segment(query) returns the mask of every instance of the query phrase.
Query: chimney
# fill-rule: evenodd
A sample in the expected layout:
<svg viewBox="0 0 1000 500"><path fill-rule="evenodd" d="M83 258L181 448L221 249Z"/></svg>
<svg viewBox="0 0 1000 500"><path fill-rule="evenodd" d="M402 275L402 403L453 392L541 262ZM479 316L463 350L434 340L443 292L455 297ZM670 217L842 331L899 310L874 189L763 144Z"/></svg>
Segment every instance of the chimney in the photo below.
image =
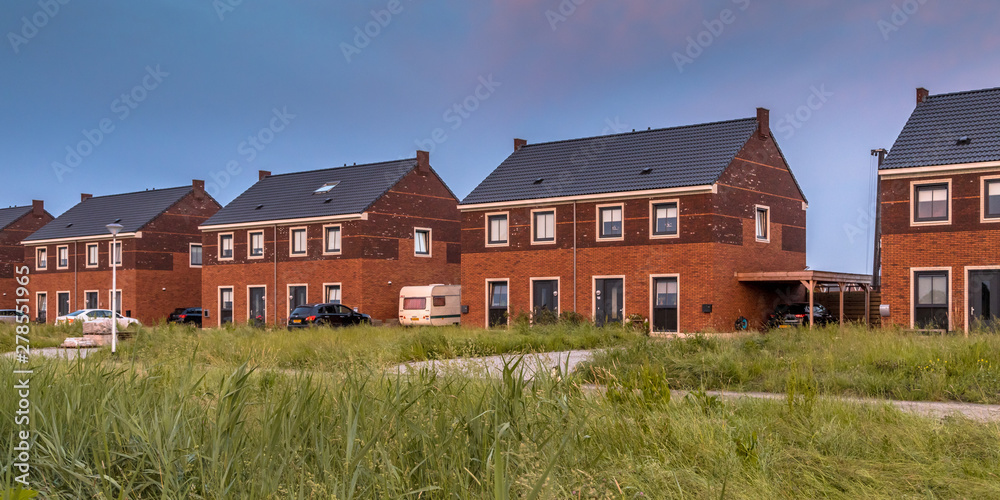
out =
<svg viewBox="0 0 1000 500"><path fill-rule="evenodd" d="M426 174L430 172L429 153L430 152L418 150L417 153L417 169L418 173L422 174Z"/></svg>
<svg viewBox="0 0 1000 500"><path fill-rule="evenodd" d="M921 88L917 88L916 92L917 96L916 99L918 105L925 102L929 96L929 91L922 87Z"/></svg>
<svg viewBox="0 0 1000 500"><path fill-rule="evenodd" d="M770 136L769 117L769 110L765 108L757 108L757 117L759 138L765 139Z"/></svg>
<svg viewBox="0 0 1000 500"><path fill-rule="evenodd" d="M204 198L205 192L205 180L200 180L194 179L192 181L192 185L195 196L196 199L200 200Z"/></svg>
<svg viewBox="0 0 1000 500"><path fill-rule="evenodd" d="M263 170L259 170L259 181L271 176L272 175L270 171Z"/></svg>
<svg viewBox="0 0 1000 500"><path fill-rule="evenodd" d="M520 150L522 148L527 145L527 141L523 139L514 138L514 151L516 152Z"/></svg>
<svg viewBox="0 0 1000 500"><path fill-rule="evenodd" d="M32 200L32 213L34 217L43 217L45 212L44 207L44 200Z"/></svg>
<svg viewBox="0 0 1000 500"><path fill-rule="evenodd" d="M81 202L85 201L93 197L93 195L92 194L82 193L81 196Z"/></svg>

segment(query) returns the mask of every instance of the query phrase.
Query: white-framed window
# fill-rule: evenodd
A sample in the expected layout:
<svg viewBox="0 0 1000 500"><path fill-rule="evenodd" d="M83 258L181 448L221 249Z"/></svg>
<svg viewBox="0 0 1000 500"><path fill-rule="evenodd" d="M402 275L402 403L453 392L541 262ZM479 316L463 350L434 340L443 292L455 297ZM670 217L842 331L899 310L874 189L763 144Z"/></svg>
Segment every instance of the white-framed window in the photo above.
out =
<svg viewBox="0 0 1000 500"><path fill-rule="evenodd" d="M36 250L36 270L43 270L47 269L47 247L37 247Z"/></svg>
<svg viewBox="0 0 1000 500"><path fill-rule="evenodd" d="M307 255L307 228L303 227L291 228L289 233L290 237L290 255L299 257Z"/></svg>
<svg viewBox="0 0 1000 500"><path fill-rule="evenodd" d="M203 249L202 244L196 243L189 243L189 266L193 268L197 268L202 267L203 263Z"/></svg>
<svg viewBox="0 0 1000 500"><path fill-rule="evenodd" d="M56 246L57 254L57 269L69 269L69 260L68 245Z"/></svg>
<svg viewBox="0 0 1000 500"><path fill-rule="evenodd" d="M1000 222L1000 176L992 176L990 177L983 177L981 181L982 183L982 211L981 218L982 222Z"/></svg>
<svg viewBox="0 0 1000 500"><path fill-rule="evenodd" d="M663 238L676 238L679 234L679 200L664 200L650 202L650 218L651 222L650 237L654 239Z"/></svg>
<svg viewBox="0 0 1000 500"><path fill-rule="evenodd" d="M497 246L509 246L509 215L506 211L502 213L489 213L485 215L486 221L486 247Z"/></svg>
<svg viewBox="0 0 1000 500"><path fill-rule="evenodd" d="M122 314L122 289L118 289L113 291L109 289L109 300L108 302L111 306L112 310L120 315Z"/></svg>
<svg viewBox="0 0 1000 500"><path fill-rule="evenodd" d="M532 218L532 244L554 244L556 231L556 210L554 209L546 209L532 210L531 214Z"/></svg>
<svg viewBox="0 0 1000 500"><path fill-rule="evenodd" d="M99 266L99 247L97 243L86 244L86 268L94 268Z"/></svg>
<svg viewBox="0 0 1000 500"><path fill-rule="evenodd" d="M122 264L122 241L114 241L109 243L109 254L111 257L111 262L114 267L120 267Z"/></svg>
<svg viewBox="0 0 1000 500"><path fill-rule="evenodd" d="M264 232L261 230L256 230L252 231L248 231L248 258L253 259L262 259L264 256Z"/></svg>
<svg viewBox="0 0 1000 500"><path fill-rule="evenodd" d="M758 205L755 208L755 230L756 240L759 242L770 242L770 207Z"/></svg>
<svg viewBox="0 0 1000 500"><path fill-rule="evenodd" d="M599 205L596 207L597 213L597 238L600 240L624 240L623 215L623 204L614 204L612 205Z"/></svg>
<svg viewBox="0 0 1000 500"><path fill-rule="evenodd" d="M323 285L324 289L324 301L327 303L341 303L342 299L342 287L341 283L326 283Z"/></svg>
<svg viewBox="0 0 1000 500"><path fill-rule="evenodd" d="M428 228L414 228L414 255L421 257L431 257L432 253L432 241L431 237L432 231Z"/></svg>
<svg viewBox="0 0 1000 500"><path fill-rule="evenodd" d="M218 260L222 261L227 260L234 260L234 238L233 233L220 233L218 237L218 245L219 247Z"/></svg>
<svg viewBox="0 0 1000 500"><path fill-rule="evenodd" d="M330 255L339 254L342 252L342 230L340 225L329 225L324 227L324 254Z"/></svg>
<svg viewBox="0 0 1000 500"><path fill-rule="evenodd" d="M941 268L911 268L911 328L941 330L950 330L952 325L951 310L952 295L951 286L951 268L945 267Z"/></svg>
<svg viewBox="0 0 1000 500"><path fill-rule="evenodd" d="M951 179L939 180L917 181L911 182L911 225L915 226L922 225L946 225L951 223Z"/></svg>

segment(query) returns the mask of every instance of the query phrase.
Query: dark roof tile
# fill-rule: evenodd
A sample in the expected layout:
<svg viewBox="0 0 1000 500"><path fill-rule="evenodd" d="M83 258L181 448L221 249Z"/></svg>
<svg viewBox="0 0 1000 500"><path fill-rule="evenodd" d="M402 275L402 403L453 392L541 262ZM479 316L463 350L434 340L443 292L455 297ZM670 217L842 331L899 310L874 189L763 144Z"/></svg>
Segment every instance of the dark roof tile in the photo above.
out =
<svg viewBox="0 0 1000 500"><path fill-rule="evenodd" d="M13 207L2 209L0 209L0 230L4 229L25 215L32 211L33 207L28 206L26 207Z"/></svg>

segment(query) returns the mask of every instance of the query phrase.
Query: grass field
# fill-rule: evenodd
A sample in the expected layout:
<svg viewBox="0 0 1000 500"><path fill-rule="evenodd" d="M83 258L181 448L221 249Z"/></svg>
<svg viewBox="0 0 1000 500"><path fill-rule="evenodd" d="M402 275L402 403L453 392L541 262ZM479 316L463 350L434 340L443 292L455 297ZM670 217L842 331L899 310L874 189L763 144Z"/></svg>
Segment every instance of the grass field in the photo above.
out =
<svg viewBox="0 0 1000 500"><path fill-rule="evenodd" d="M1000 403L1000 334L977 334L969 338L953 335L926 335L895 330L871 330L857 326L843 329L832 326L824 329L780 331L738 338L697 337L672 341L650 340L634 344L625 349L606 351L578 371L585 381L598 382L634 371L655 370L663 372L672 388L697 389L717 389L785 393L790 387L798 385L822 394L928 401L959 401L981 403Z"/></svg>
<svg viewBox="0 0 1000 500"><path fill-rule="evenodd" d="M995 498L999 497L1000 427L956 419L937 421L904 414L886 406L858 406L797 395L786 403L767 401L724 403L704 395L672 400L661 373L652 367L626 372L604 394L582 393L570 377L542 376L529 385L510 373L501 380L475 380L424 373L404 379L362 362L339 374L292 375L283 370L225 369L205 367L198 353L149 365L114 362L105 355L74 362L38 361L31 387L33 485L50 498L435 498L614 498ZM0 447L4 465L12 463L14 391L0 391ZM11 361L1 360L0 385L14 385ZM0 474L0 487L13 485L11 468Z"/></svg>

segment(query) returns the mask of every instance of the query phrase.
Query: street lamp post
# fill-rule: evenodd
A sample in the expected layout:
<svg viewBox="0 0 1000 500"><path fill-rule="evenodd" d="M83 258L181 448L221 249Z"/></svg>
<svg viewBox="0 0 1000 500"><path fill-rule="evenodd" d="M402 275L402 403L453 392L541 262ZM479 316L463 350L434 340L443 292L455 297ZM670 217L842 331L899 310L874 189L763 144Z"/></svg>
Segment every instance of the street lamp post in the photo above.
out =
<svg viewBox="0 0 1000 500"><path fill-rule="evenodd" d="M117 258L117 235L123 228L122 224L113 223L106 226L113 237L110 255L110 262L112 267L113 275L111 295L112 299L112 354L116 353L117 333L117 315L116 306L120 303L117 295L116 272L118 263L116 262Z"/></svg>

